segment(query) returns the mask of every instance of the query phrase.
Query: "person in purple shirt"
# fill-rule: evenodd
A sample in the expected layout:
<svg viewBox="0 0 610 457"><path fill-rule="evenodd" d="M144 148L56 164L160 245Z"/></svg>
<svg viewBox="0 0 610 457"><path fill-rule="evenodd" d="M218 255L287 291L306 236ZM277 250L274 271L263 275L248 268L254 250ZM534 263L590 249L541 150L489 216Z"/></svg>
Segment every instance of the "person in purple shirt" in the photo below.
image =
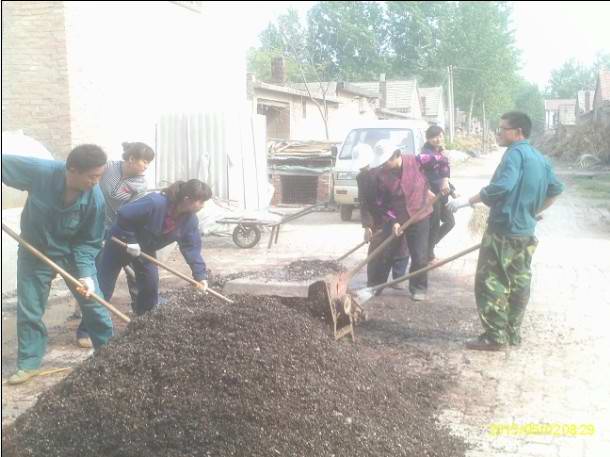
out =
<svg viewBox="0 0 610 457"><path fill-rule="evenodd" d="M377 175L379 188L378 205L383 209L383 217L386 223L390 224L397 239L388 249L396 250L400 237L405 237L411 259L410 273L425 267L428 263L429 217L432 212L431 201L434 196L415 156L411 155L403 155L401 149L387 140L382 140L375 145L373 167L381 167ZM423 273L410 279L409 288L413 300L421 301L426 299L427 287L427 274ZM416 218L403 234L399 228L412 216Z"/></svg>
<svg viewBox="0 0 610 457"><path fill-rule="evenodd" d="M455 219L453 214L446 206L448 199L447 195L453 191L449 182L450 174L449 160L443 153L443 140L444 133L442 128L438 126L430 126L426 131L426 142L422 148L421 153L417 155L417 159L428 180L431 191L436 195L442 192L445 195L434 204L433 211L430 220L430 232L428 253L430 262L436 261L434 249L441 239L449 233L455 227Z"/></svg>

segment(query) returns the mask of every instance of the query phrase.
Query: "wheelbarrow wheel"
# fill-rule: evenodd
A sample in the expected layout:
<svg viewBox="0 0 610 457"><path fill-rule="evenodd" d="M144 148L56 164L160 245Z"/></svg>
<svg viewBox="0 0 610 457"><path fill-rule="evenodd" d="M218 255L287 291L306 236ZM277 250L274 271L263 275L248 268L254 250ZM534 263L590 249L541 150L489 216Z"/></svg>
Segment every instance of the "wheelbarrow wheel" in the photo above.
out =
<svg viewBox="0 0 610 457"><path fill-rule="evenodd" d="M246 249L251 248L257 245L261 238L261 232L259 228L255 225L251 224L238 224L234 229L232 237L234 242L239 248Z"/></svg>

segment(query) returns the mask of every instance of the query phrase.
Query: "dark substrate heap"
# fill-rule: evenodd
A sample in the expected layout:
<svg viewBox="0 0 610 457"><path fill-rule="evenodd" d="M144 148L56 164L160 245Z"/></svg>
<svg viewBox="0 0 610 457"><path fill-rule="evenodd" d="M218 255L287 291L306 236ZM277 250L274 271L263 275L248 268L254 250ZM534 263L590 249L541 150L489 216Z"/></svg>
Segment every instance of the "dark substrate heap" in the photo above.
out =
<svg viewBox="0 0 610 457"><path fill-rule="evenodd" d="M366 364L359 356L359 346L332 340L324 323L294 309L294 300L286 306L276 299L263 297L241 297L231 306L189 290L182 290L170 297L169 303L143 317L134 319L125 332L40 398L36 405L3 431L2 456L164 456L313 456L438 456L455 457L463 455L465 445L435 423L433 401L440 385L431 379L401 377L382 361Z"/></svg>

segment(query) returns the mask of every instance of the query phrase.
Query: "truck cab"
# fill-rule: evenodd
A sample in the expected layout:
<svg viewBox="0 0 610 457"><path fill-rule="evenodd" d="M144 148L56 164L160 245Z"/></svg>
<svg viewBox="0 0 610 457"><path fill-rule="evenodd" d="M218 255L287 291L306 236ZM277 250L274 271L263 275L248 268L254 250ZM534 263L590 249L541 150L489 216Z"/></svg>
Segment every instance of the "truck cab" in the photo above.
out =
<svg viewBox="0 0 610 457"><path fill-rule="evenodd" d="M354 153L354 148L361 143L369 144L373 150L377 142L383 139L389 140L398 145L408 154L418 154L425 142L425 131L429 125L425 120L373 120L354 127L348 134L337 150L337 155L333 172L334 185L333 190L335 202L339 205L341 220L346 221L351 220L353 209L359 205L356 178L359 172L357 165L357 158Z"/></svg>

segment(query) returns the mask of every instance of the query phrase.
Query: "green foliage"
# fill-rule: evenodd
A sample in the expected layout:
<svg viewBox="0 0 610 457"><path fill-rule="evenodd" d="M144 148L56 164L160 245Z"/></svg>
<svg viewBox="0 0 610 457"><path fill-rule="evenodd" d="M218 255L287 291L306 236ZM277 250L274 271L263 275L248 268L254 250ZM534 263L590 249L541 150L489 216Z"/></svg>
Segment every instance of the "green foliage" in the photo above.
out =
<svg viewBox="0 0 610 457"><path fill-rule="evenodd" d="M272 62L274 58L283 56L285 60L285 68L288 81L300 81L300 77L299 64L291 58L286 56L281 50L267 49L262 49L250 48L248 51L247 70L249 73L253 73L260 81L271 81L272 78L271 71Z"/></svg>
<svg viewBox="0 0 610 457"><path fill-rule="evenodd" d="M445 85L447 81L447 66L454 66L454 90L456 107L468 112L472 100L475 115L481 118L484 101L487 118L492 121L508 110L516 108L527 112L537 122L543 118L540 91L536 87L523 82L519 76L520 54L516 48L511 16L512 11L510 2L372 1L322 1L315 4L308 12L305 23L301 22L295 10L289 10L266 28L260 35L261 47L251 50L248 57L248 68L262 80L270 79L271 58L282 55L286 58L288 80L292 82L337 80L342 81L376 80L381 72L389 79L417 78L421 86ZM598 66L610 62L610 55L600 55Z"/></svg>
<svg viewBox="0 0 610 457"><path fill-rule="evenodd" d="M597 54L595 61L590 66L586 66L572 58L565 62L558 68L552 71L550 80L546 90L546 96L549 98L566 98L570 99L575 98L578 90L594 90L596 85L598 74L601 69L610 69L610 52L601 52Z"/></svg>
<svg viewBox="0 0 610 457"><path fill-rule="evenodd" d="M308 13L308 20L307 47L312 60L323 68L323 72L328 75L332 75L334 79L353 81L371 79L376 79L386 66L385 56L383 51L385 38L382 8L378 2L362 1L355 2L327 1L317 3Z"/></svg>
<svg viewBox="0 0 610 457"><path fill-rule="evenodd" d="M451 64L455 66L454 77L455 104L465 110L469 107L471 97L475 97L475 114L482 116L481 108L484 101L488 119L494 119L512 107L512 95L518 82L517 73L519 69L519 54L514 44L514 35L509 22L511 11L509 4L501 2L459 2L454 8L451 17L443 21L442 32L437 61L443 66Z"/></svg>
<svg viewBox="0 0 610 457"><path fill-rule="evenodd" d="M438 61L439 51L442 44L443 33L456 9L455 5L448 2L428 1L392 1L387 3L387 23L388 35L392 52L392 76L397 79L402 78L418 77L423 84L440 84L445 76L443 65Z"/></svg>
<svg viewBox="0 0 610 457"><path fill-rule="evenodd" d="M596 75L592 67L585 67L574 59L570 59L560 67L552 71L547 90L547 96L551 98L565 98L569 99L574 98L579 90L594 90Z"/></svg>
<svg viewBox="0 0 610 457"><path fill-rule="evenodd" d="M544 105L544 97L540 90L536 84L521 80L518 85L513 96L514 102L514 109L528 114L532 120L533 126L532 132L534 136L540 134L544 131L545 114Z"/></svg>

